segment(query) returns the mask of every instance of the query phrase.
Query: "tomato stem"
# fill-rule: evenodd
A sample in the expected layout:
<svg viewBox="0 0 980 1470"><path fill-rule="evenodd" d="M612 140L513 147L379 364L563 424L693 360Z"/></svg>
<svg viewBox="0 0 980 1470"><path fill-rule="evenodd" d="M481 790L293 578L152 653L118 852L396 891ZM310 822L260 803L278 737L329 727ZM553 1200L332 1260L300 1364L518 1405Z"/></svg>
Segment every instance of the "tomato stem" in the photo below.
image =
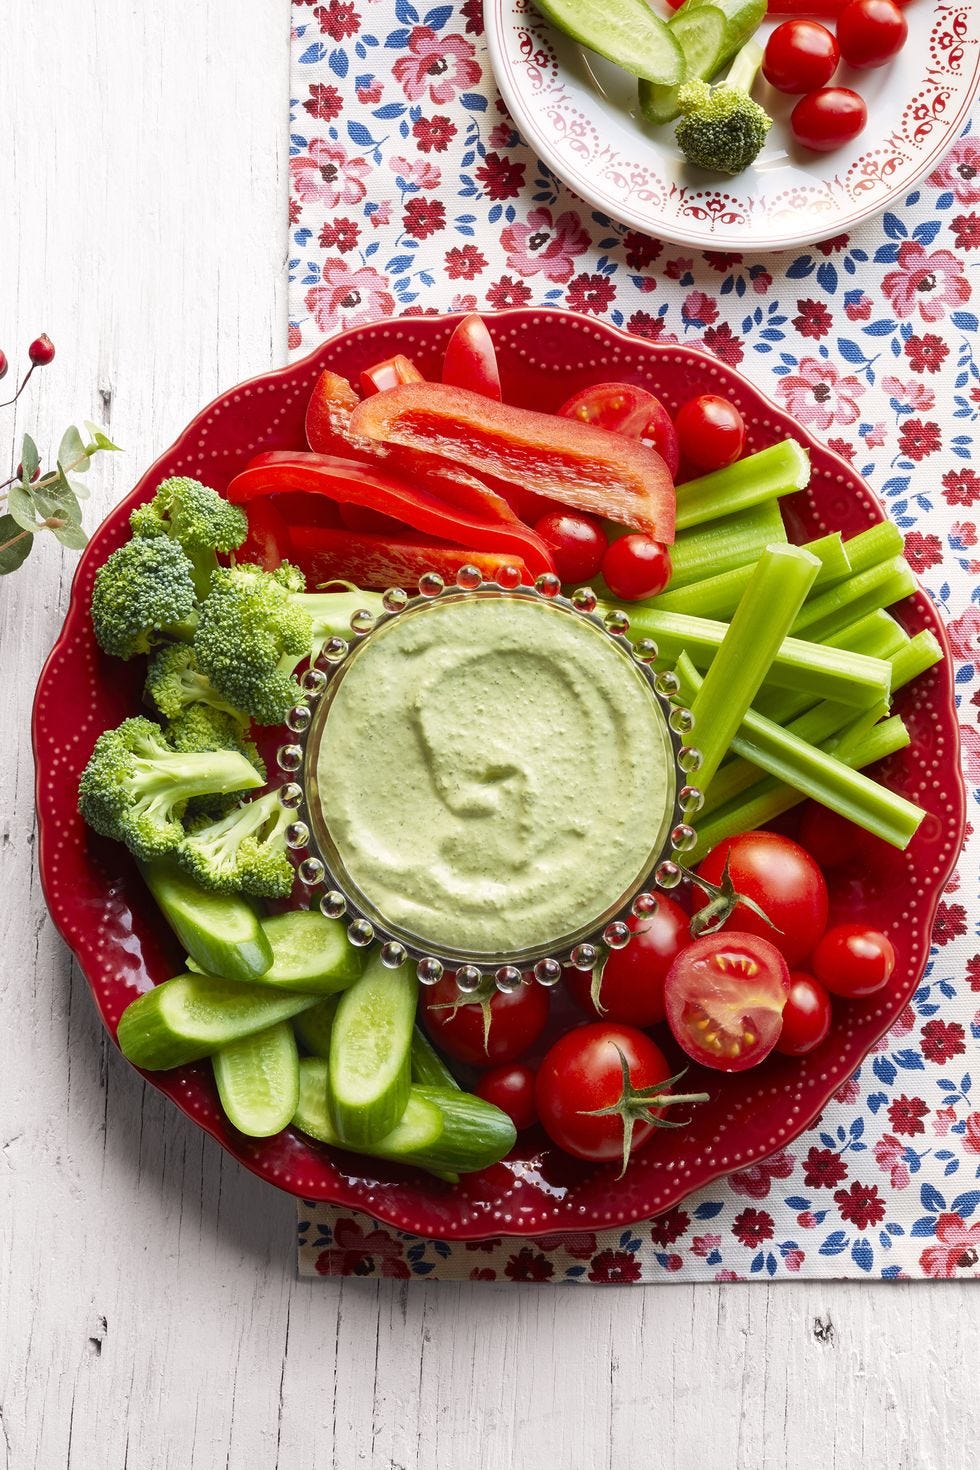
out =
<svg viewBox="0 0 980 1470"><path fill-rule="evenodd" d="M615 1049L619 1055L622 1069L622 1088L619 1099L613 1104L594 1110L579 1110L582 1116L598 1117L620 1115L623 1125L623 1162L618 1178L624 1177L630 1159L633 1130L637 1121L643 1121L660 1128L679 1128L687 1125L680 1121L675 1122L660 1116L659 1110L667 1106L686 1103L691 1104L709 1101L708 1093L672 1094L666 1091L685 1075L686 1069L663 1081L639 1089L633 1088L627 1060L618 1044Z"/></svg>
<svg viewBox="0 0 980 1470"><path fill-rule="evenodd" d="M723 927L739 903L744 905L778 933L783 933L762 907L752 899L736 890L729 869L730 856L726 855L721 884L716 885L679 864L683 874L710 896L710 901L691 917L690 930L693 937L697 938L715 933Z"/></svg>

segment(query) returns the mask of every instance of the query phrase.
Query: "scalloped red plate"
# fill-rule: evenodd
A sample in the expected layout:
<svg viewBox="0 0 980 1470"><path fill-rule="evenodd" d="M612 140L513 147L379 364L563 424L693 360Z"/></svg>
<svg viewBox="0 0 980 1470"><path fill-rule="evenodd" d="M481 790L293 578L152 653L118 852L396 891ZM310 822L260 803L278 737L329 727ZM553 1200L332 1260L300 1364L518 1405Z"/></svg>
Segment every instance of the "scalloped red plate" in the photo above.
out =
<svg viewBox="0 0 980 1470"><path fill-rule="evenodd" d="M690 1088L711 1094L686 1129L659 1132L619 1180L614 1166L589 1167L560 1154L537 1130L521 1138L512 1158L453 1187L414 1171L328 1150L290 1129L270 1140L250 1140L235 1132L222 1115L207 1063L146 1077L246 1167L290 1194L359 1209L402 1230L450 1239L602 1228L656 1215L704 1184L786 1145L808 1126L909 1001L925 968L937 902L962 846L966 814L947 634L930 600L920 591L895 611L909 632L931 628L947 651L947 661L901 692L896 706L909 725L913 743L876 773L926 809L927 816L905 855L886 852L854 881L830 887L834 917L862 919L888 932L899 956L895 980L883 997L836 1006L833 1030L823 1046L802 1061L772 1056L759 1069L733 1077L691 1069ZM168 474L194 475L221 490L257 451L301 445L306 399L325 365L350 376L396 349L411 356L426 375L437 378L443 349L457 317L421 317L377 324L344 333L296 363L233 388L204 409L99 527L77 565L64 627L41 673L33 713L41 881L53 920L77 958L110 1036L131 999L178 970L183 955L161 920L125 849L89 834L76 812L76 784L98 734L138 709L143 669L106 658L94 642L88 610L95 571L127 536L129 512ZM789 523L801 539L839 528L849 536L883 518L882 506L849 465L821 445L734 370L694 350L641 341L598 321L566 312L521 309L487 317L499 356L505 400L551 411L583 385L615 378L644 385L673 409L691 395L708 390L729 396L745 416L751 450L792 434L809 448L813 465L811 485L788 503Z"/></svg>

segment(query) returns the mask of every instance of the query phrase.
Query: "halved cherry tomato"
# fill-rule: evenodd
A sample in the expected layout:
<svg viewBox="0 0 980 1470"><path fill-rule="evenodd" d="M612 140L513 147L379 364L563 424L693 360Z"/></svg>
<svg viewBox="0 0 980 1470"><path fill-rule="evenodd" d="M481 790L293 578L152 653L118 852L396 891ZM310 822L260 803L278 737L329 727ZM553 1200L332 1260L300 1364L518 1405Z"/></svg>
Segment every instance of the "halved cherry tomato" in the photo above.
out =
<svg viewBox="0 0 980 1470"><path fill-rule="evenodd" d="M609 951L602 968L599 989L601 1012L596 1009L591 998L593 978L589 972L568 970L564 982L571 996L589 1017L643 1028L661 1023L665 1018L664 985L668 971L678 956L691 942L688 914L669 898L660 896L656 913L650 917L629 919L628 924L633 936L625 949Z"/></svg>
<svg viewBox="0 0 980 1470"><path fill-rule="evenodd" d="M784 22L773 31L766 45L762 68L767 81L785 94L806 93L827 84L837 68L840 58L840 48L836 38L825 26L814 20L801 19Z"/></svg>
<svg viewBox="0 0 980 1470"><path fill-rule="evenodd" d="M640 534L632 534L618 538L610 544L601 562L602 575L614 597L628 601L634 601L657 595L668 586L671 575L671 563L668 549L657 540Z"/></svg>
<svg viewBox="0 0 980 1470"><path fill-rule="evenodd" d="M534 529L552 552L557 574L563 583L585 583L598 574L609 542L600 521L585 514L560 510L550 512L535 522Z"/></svg>
<svg viewBox="0 0 980 1470"><path fill-rule="evenodd" d="M726 467L742 457L745 445L745 425L740 411L726 399L717 395L703 394L687 401L680 409L674 419L683 458L687 464L701 471L712 471Z"/></svg>
<svg viewBox="0 0 980 1470"><path fill-rule="evenodd" d="M602 383L583 389L567 400L558 411L559 416L573 419L639 440L655 449L664 460L672 476L676 476L679 463L679 454L677 434L668 412L656 396L639 386L621 383Z"/></svg>
<svg viewBox="0 0 980 1470"><path fill-rule="evenodd" d="M843 87L828 87L810 93L797 103L791 115L790 124L794 136L799 143L812 151L829 152L857 137L866 125L867 109L863 99L851 89Z"/></svg>
<svg viewBox="0 0 980 1470"><path fill-rule="evenodd" d="M908 34L908 24L900 9L892 0L852 0L842 8L837 20L837 36L841 53L848 64L859 69L872 69L884 65L896 56L904 45Z"/></svg>
<svg viewBox="0 0 980 1470"><path fill-rule="evenodd" d="M696 1062L719 1071L738 1072L758 1064L771 1052L779 1038L783 1011L790 988L789 970L784 958L770 942L750 933L724 932L698 938L679 955L668 974L664 990L668 1024L678 1044Z"/></svg>
<svg viewBox="0 0 980 1470"><path fill-rule="evenodd" d="M815 949L812 959L812 971L828 990L837 995L848 998L862 998L874 994L887 984L895 968L896 956L892 942L881 932L857 923L845 923L830 928Z"/></svg>
<svg viewBox="0 0 980 1470"><path fill-rule="evenodd" d="M736 905L729 922L731 928L763 937L779 950L792 965L809 955L827 927L828 895L825 878L813 858L799 844L782 835L765 831L756 831L729 838L718 844L698 866L697 874L716 886L722 882L726 858L734 890L760 906L772 922L774 929L742 903Z"/></svg>
<svg viewBox="0 0 980 1470"><path fill-rule="evenodd" d="M444 384L473 391L496 400L502 397L499 371L493 342L487 325L479 314L473 313L463 318L454 330L447 345L443 363L442 380Z"/></svg>
<svg viewBox="0 0 980 1470"><path fill-rule="evenodd" d="M477 1096L498 1107L509 1116L518 1132L531 1127L537 1119L537 1110L535 1100L535 1071L525 1064L518 1063L494 1068L481 1075L474 1089Z"/></svg>
<svg viewBox="0 0 980 1470"><path fill-rule="evenodd" d="M802 1056L815 1049L828 1035L832 1019L832 1009L830 997L825 987L811 975L803 971L793 970L790 975L790 989L783 1012L781 1032L775 1049L783 1055Z"/></svg>
<svg viewBox="0 0 980 1470"><path fill-rule="evenodd" d="M458 991L454 975L446 974L439 982L423 991L421 1010L426 1027L437 1046L455 1059L481 1068L513 1061L533 1046L545 1028L550 1010L549 992L533 980L527 980L513 993L505 993L495 990L489 1000L490 1016L489 1031L485 1041L483 1005L478 1001L465 999Z"/></svg>
<svg viewBox="0 0 980 1470"><path fill-rule="evenodd" d="M380 391L384 391L401 383L416 381L424 381L423 376L411 361L402 354L397 354L360 372L359 382L362 395L367 396Z"/></svg>

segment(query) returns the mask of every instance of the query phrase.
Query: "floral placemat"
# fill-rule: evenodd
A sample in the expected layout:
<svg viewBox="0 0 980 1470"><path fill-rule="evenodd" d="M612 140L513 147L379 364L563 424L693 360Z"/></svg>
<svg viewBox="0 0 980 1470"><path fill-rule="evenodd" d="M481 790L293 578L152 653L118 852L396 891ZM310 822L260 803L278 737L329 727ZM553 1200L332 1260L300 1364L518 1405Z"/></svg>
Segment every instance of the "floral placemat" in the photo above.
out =
<svg viewBox="0 0 980 1470"><path fill-rule="evenodd" d="M950 622L971 810L980 798L980 475L972 465L980 396L980 142L965 134L938 170L890 214L798 254L767 257L681 249L621 227L577 200L522 144L495 90L482 37L482 0L424 8L366 0L293 1L289 349L302 354L341 328L391 315L549 303L601 316L639 336L702 346L739 368L868 477L905 533L908 558ZM970 1277L980 1275L980 843L973 833L940 906L929 970L911 1005L815 1126L788 1149L695 1195L661 1218L619 1230L527 1241L505 1239L462 1245L410 1237L350 1212L299 1205L299 1269L302 1274L589 1282L810 1277Z"/></svg>

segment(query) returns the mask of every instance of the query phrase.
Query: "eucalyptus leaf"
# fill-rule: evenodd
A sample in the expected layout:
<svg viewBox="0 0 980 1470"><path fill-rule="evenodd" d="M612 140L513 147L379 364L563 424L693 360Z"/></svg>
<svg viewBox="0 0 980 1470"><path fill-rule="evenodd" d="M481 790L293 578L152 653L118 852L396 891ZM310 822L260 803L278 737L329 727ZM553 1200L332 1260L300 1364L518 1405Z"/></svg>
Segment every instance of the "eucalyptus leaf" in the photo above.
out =
<svg viewBox="0 0 980 1470"><path fill-rule="evenodd" d="M33 496L21 484L15 484L10 487L8 498L8 507L9 517L22 529L27 530L33 533L37 528L37 518Z"/></svg>
<svg viewBox="0 0 980 1470"><path fill-rule="evenodd" d="M58 541L65 547L72 550L81 550L86 546L89 538L81 526L77 524L69 524L62 528L54 530L53 533Z"/></svg>
<svg viewBox="0 0 980 1470"><path fill-rule="evenodd" d="M72 424L64 433L58 451L57 458L59 466L68 465L79 473L85 473L89 467L89 461L85 445L77 428Z"/></svg>
<svg viewBox="0 0 980 1470"><path fill-rule="evenodd" d="M40 461L37 446L31 437L25 433L23 437L21 455L22 474L24 483L29 483L38 469Z"/></svg>
<svg viewBox="0 0 980 1470"><path fill-rule="evenodd" d="M6 575L18 569L23 563L32 550L34 542L33 535L22 535L22 529L11 514L2 514L0 518L0 570L0 576Z"/></svg>
<svg viewBox="0 0 980 1470"><path fill-rule="evenodd" d="M80 481L75 479L69 479L68 484L71 490L79 500L89 498L90 491L87 485Z"/></svg>
<svg viewBox="0 0 980 1470"><path fill-rule="evenodd" d="M100 450L120 451L120 447L110 440L106 434L96 425L89 421L85 421L85 426L91 435L95 446Z"/></svg>

